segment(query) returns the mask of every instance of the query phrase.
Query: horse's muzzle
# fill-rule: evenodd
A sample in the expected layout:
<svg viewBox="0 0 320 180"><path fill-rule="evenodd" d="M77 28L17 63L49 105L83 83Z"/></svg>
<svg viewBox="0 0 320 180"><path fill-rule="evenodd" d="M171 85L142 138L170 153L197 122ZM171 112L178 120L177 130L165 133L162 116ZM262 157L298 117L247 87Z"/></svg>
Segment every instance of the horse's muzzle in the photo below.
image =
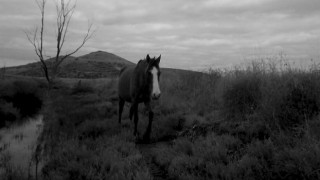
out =
<svg viewBox="0 0 320 180"><path fill-rule="evenodd" d="M158 94L154 94L156 93L152 94L152 99L155 100L159 99L159 98L161 94L160 93Z"/></svg>

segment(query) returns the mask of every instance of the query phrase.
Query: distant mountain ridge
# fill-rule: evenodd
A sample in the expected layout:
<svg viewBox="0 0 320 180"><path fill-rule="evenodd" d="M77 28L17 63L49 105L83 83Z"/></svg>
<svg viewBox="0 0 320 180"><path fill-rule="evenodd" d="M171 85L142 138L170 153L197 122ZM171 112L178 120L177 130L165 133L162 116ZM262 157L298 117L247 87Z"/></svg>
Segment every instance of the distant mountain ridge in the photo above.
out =
<svg viewBox="0 0 320 180"><path fill-rule="evenodd" d="M77 78L93 78L112 77L117 76L122 68L126 66L131 66L135 65L135 64L123 58L111 53L103 51L97 51L82 56L76 57L71 56L64 60L61 66L60 72L58 76L60 77ZM43 77L43 73L39 62L29 64L7 68L6 73L14 75L18 75L39 77ZM47 62L50 66L50 61L53 61L53 59L48 59Z"/></svg>

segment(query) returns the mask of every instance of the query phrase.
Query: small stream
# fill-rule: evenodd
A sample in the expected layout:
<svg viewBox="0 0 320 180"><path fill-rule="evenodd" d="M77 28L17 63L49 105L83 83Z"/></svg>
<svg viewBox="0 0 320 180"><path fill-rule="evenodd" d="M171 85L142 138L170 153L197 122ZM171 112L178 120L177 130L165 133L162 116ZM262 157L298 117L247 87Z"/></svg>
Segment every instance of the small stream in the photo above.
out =
<svg viewBox="0 0 320 180"><path fill-rule="evenodd" d="M43 116L39 115L26 121L24 124L11 127L7 128L0 129L0 155L2 159L6 157L9 165L20 170L27 175L29 173L34 174L34 167L31 162L33 152L34 152L36 147L37 139L41 132L43 127ZM0 166L0 175L5 170Z"/></svg>

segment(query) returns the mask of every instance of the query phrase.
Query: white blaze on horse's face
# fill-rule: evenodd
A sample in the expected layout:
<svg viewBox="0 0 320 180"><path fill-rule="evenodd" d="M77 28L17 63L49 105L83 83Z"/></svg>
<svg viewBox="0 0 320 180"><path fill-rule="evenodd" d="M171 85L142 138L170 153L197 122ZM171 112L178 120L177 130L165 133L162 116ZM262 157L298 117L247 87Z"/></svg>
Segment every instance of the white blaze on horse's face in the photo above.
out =
<svg viewBox="0 0 320 180"><path fill-rule="evenodd" d="M151 71L150 71L152 75L153 82L152 87L152 91L151 95L152 99L157 99L159 98L161 93L159 85L158 76L158 69L155 67L153 67Z"/></svg>

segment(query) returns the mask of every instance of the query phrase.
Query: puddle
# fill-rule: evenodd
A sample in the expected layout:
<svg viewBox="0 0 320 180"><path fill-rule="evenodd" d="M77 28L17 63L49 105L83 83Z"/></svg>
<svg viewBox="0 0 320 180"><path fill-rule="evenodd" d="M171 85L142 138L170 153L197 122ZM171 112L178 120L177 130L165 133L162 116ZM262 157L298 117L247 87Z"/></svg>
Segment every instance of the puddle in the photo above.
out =
<svg viewBox="0 0 320 180"><path fill-rule="evenodd" d="M36 117L28 120L24 124L17 126L12 126L14 127L0 129L0 154L1 156L5 155L10 157L8 161L12 167L20 169L24 173L28 173L28 170L35 172L32 166L30 167L31 158L36 146L37 139L40 134L42 130L43 124L43 116L40 115ZM30 173L33 174L35 173Z"/></svg>

